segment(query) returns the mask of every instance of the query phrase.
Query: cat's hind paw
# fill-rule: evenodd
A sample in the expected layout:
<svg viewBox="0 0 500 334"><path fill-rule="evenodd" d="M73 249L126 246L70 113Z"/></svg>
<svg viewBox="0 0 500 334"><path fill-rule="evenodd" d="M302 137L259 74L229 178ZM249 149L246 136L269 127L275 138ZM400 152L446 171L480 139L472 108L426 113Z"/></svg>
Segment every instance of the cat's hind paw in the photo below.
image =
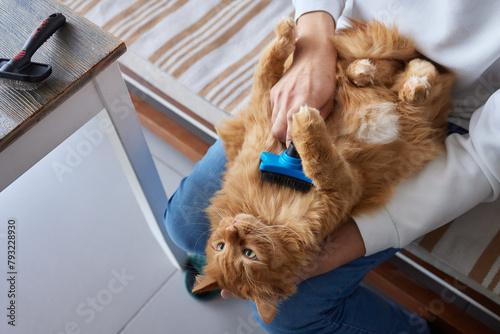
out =
<svg viewBox="0 0 500 334"><path fill-rule="evenodd" d="M422 77L416 76L412 76L405 81L403 86L399 93L399 98L404 101L410 103L420 103L425 101L430 94L431 84L430 84L427 76Z"/></svg>
<svg viewBox="0 0 500 334"><path fill-rule="evenodd" d="M360 59L352 62L347 68L347 76L352 83L359 87L364 87L374 83L374 79L377 69L375 65L368 59Z"/></svg>
<svg viewBox="0 0 500 334"><path fill-rule="evenodd" d="M437 72L436 68L428 61L421 59L413 59L408 65L405 75L405 79L398 95L399 95L400 100L410 103L420 103L425 101L430 95L431 91Z"/></svg>

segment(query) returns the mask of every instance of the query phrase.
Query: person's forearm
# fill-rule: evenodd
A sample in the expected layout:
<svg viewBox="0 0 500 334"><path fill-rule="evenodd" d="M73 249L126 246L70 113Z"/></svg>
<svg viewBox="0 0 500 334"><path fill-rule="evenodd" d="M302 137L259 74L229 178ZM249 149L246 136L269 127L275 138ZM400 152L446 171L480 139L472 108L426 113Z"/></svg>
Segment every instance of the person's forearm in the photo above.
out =
<svg viewBox="0 0 500 334"><path fill-rule="evenodd" d="M303 15L296 21L297 27L297 31L299 36L312 35L312 37L321 37L324 35L322 31L331 34L335 29L335 22L332 16L326 12L320 11L316 11L314 12L310 12Z"/></svg>
<svg viewBox="0 0 500 334"><path fill-rule="evenodd" d="M336 22L341 15L343 11L346 4L346 0L292 0L295 8L295 17L296 21L304 15L308 13L320 11L325 12L331 15Z"/></svg>
<svg viewBox="0 0 500 334"><path fill-rule="evenodd" d="M336 57L336 50L332 36L335 30L335 22L331 16L331 15L325 12L317 11L319 12L312 12L305 14L298 19L297 24L297 33L298 37L295 45L296 49L294 56L295 58L300 57L302 52L312 52L316 53L320 50Z"/></svg>
<svg viewBox="0 0 500 334"><path fill-rule="evenodd" d="M351 219L337 231L331 234L325 242L322 252L314 262L303 268L299 276L300 281L328 272L365 255L365 248L364 243L356 223Z"/></svg>
<svg viewBox="0 0 500 334"><path fill-rule="evenodd" d="M273 135L280 140L287 143L292 140L292 129L293 115L299 111L301 106L305 105L318 109L322 117L326 119L333 109L336 79L335 75L336 53L333 36L335 27L334 21L330 14L323 12L311 12L303 15L298 19L297 33L298 37L296 41L292 65L271 91L270 100L272 111L271 123Z"/></svg>

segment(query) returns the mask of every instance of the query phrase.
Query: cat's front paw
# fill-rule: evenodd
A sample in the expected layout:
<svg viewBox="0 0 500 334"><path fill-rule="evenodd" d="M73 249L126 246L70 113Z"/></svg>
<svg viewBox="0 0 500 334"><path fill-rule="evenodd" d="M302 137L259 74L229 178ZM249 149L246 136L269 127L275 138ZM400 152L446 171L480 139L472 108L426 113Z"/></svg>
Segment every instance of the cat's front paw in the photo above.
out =
<svg viewBox="0 0 500 334"><path fill-rule="evenodd" d="M278 36L283 37L295 37L295 23L292 17L285 17L280 20L276 26L275 31Z"/></svg>
<svg viewBox="0 0 500 334"><path fill-rule="evenodd" d="M320 132L324 131L325 126L324 121L319 112L319 110L305 106L302 106L299 112L293 116L293 137L295 143L300 142L305 142L309 141L313 137Z"/></svg>
<svg viewBox="0 0 500 334"><path fill-rule="evenodd" d="M373 84L374 80L375 74L377 70L376 66L368 59L360 59L352 62L347 68L347 76L352 83L359 87L364 87Z"/></svg>
<svg viewBox="0 0 500 334"><path fill-rule="evenodd" d="M281 50L283 54L282 57L286 58L293 52L295 47L294 45L296 37L295 28L295 24L294 20L290 17L285 17L279 21L275 28L275 32L277 36L277 42L279 46L278 49L282 49Z"/></svg>
<svg viewBox="0 0 500 334"><path fill-rule="evenodd" d="M412 75L405 81L403 86L399 93L399 98L404 101L410 103L420 103L425 101L428 97L430 93L431 85L429 81L427 76L421 77Z"/></svg>

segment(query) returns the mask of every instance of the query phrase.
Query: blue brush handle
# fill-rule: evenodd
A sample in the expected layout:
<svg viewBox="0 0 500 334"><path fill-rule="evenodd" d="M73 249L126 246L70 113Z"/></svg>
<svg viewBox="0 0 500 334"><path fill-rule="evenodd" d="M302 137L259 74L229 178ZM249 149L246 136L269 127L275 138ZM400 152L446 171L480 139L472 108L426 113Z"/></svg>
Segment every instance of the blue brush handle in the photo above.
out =
<svg viewBox="0 0 500 334"><path fill-rule="evenodd" d="M260 157L261 161L259 168L262 172L263 171L271 172L292 177L306 181L312 184L312 180L304 174L301 160L298 153L291 142L286 151L280 155L276 155L271 153L266 152L262 152Z"/></svg>
<svg viewBox="0 0 500 334"><path fill-rule="evenodd" d="M21 51L0 69L0 71L18 73L24 67L31 63L31 58L33 55L46 40L58 29L65 23L66 19L64 15L60 13L54 13L45 19L33 32L25 43Z"/></svg>

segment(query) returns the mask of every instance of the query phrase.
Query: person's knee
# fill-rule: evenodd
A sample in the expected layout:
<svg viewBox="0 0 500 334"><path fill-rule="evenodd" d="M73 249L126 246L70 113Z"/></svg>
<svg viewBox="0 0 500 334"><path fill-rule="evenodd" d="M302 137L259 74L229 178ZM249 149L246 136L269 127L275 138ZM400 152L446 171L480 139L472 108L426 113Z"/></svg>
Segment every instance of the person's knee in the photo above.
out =
<svg viewBox="0 0 500 334"><path fill-rule="evenodd" d="M170 237L179 247L187 252L199 254L204 252L205 242L201 239L204 231L198 231L200 228L195 228L186 220L187 218L181 209L168 203L164 218L164 222L167 232Z"/></svg>
<svg viewBox="0 0 500 334"><path fill-rule="evenodd" d="M173 241L180 247L186 251L192 253L203 254L210 229L210 222L206 215L205 210L210 203L210 198L220 189L222 176L225 169L226 160L223 146L220 140L211 147L203 159L197 163L190 175L182 180L177 190L167 203L164 221L167 231Z"/></svg>
<svg viewBox="0 0 500 334"><path fill-rule="evenodd" d="M309 334L328 333L335 333L341 326L333 320L337 317L337 313L342 313L342 304L329 308L328 310L322 309L316 305L314 306L309 305L302 308L300 304L292 305L288 305L278 310L277 314L271 323L267 324L263 322L258 313L253 302L251 304L254 317L259 325L269 333Z"/></svg>
<svg viewBox="0 0 500 334"><path fill-rule="evenodd" d="M193 198L189 201L181 196L188 196L191 192L181 191L178 190L170 199L167 204L164 216L164 224L168 234L173 241L182 249L190 253L203 254L208 236L210 227L210 223L206 217L204 209L204 205L193 202ZM178 189L183 189L182 186Z"/></svg>
<svg viewBox="0 0 500 334"><path fill-rule="evenodd" d="M184 220L178 211L174 206L170 206L170 200L167 204L166 210L164 216L164 224L166 228L168 234L175 244L187 252L193 252L192 242L188 239L190 235L186 233L184 224L183 222Z"/></svg>

